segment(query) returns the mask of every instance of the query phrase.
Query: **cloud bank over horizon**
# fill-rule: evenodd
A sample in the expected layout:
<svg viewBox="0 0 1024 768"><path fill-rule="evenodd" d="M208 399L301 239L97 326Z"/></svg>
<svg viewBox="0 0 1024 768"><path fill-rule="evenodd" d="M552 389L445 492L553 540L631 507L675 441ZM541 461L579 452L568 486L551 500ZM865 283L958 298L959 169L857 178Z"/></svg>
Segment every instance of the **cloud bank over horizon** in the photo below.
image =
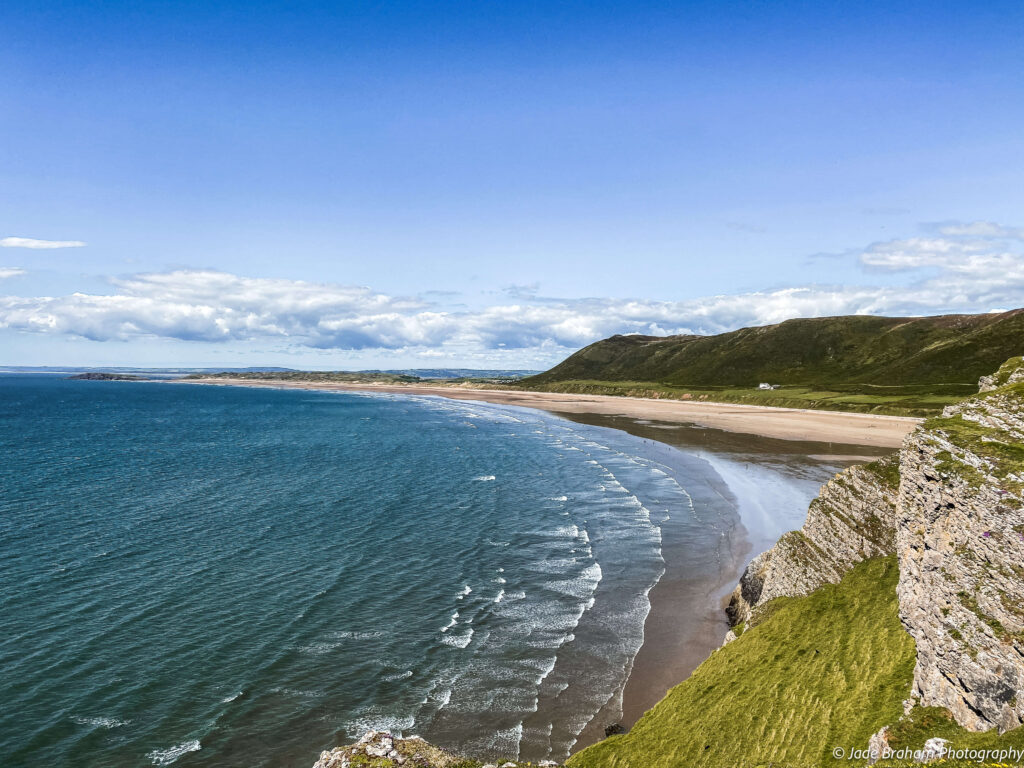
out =
<svg viewBox="0 0 1024 768"><path fill-rule="evenodd" d="M886 279L865 285L802 285L673 301L632 298L562 298L541 296L537 285L509 287L494 304L477 309L439 305L436 295L394 296L371 288L276 278L249 277L221 271L184 269L108 279L110 293L75 293L59 296L0 295L0 329L21 333L46 334L104 342L152 338L223 345L270 341L300 349L404 354L411 359L470 359L507 366L545 364L589 343L617 333L668 334L709 334L801 317L855 314L911 315L1004 310L1024 305L1024 230L988 222L930 225L928 235L873 243L859 251L829 257L858 262L869 281L873 274ZM0 278L26 274L22 268L0 268Z"/></svg>
<svg viewBox="0 0 1024 768"><path fill-rule="evenodd" d="M17 237L8 237L0 238L0 247L9 248L22 248L40 250L47 250L85 247L87 243L77 240L47 240L31 238Z"/></svg>

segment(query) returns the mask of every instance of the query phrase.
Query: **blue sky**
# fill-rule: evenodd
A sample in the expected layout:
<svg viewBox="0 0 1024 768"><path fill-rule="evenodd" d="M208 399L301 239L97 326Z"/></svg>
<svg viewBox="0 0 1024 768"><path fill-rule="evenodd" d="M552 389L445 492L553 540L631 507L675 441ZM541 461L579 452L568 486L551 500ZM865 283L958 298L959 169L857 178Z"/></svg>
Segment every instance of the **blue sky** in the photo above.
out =
<svg viewBox="0 0 1024 768"><path fill-rule="evenodd" d="M1017 3L406 3L48 3L0 4L0 364L282 365L322 368L434 366L545 367L579 346L614 332L710 332L812 314L978 312L1024 305L1024 48L1024 7Z"/></svg>

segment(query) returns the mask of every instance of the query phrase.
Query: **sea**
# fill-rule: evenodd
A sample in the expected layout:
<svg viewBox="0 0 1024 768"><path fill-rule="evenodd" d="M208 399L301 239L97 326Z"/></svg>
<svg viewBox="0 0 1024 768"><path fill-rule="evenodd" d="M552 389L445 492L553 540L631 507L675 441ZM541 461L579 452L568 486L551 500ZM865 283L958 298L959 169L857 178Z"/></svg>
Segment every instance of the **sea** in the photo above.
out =
<svg viewBox="0 0 1024 768"><path fill-rule="evenodd" d="M708 571L739 546L739 509L728 493L690 493L716 471L703 459L628 433L528 409L432 397L143 382L69 380L58 375L0 375L0 763L6 766L311 766L322 750L357 739L369 728L413 735L473 756L563 760L586 728L617 722L627 679L643 639L651 592L665 571L663 532L670 528Z"/></svg>

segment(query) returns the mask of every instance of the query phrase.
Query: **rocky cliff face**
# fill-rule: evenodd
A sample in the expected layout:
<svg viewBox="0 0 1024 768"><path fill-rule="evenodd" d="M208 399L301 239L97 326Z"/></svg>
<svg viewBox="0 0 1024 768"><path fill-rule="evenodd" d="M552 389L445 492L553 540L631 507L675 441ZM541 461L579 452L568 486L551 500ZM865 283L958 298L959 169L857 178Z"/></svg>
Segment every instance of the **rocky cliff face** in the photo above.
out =
<svg viewBox="0 0 1024 768"><path fill-rule="evenodd" d="M1024 381L1024 357L1014 357L1003 364L995 374L981 377L979 381L979 393L983 393L997 389L1004 386Z"/></svg>
<svg viewBox="0 0 1024 768"><path fill-rule="evenodd" d="M1012 729L1024 723L1024 358L1012 358L995 374L981 379L979 395L948 408L908 437L898 457L898 468L886 461L846 470L824 486L810 508L804 528L784 535L773 548L752 560L726 609L734 626L757 618L757 609L775 597L806 595L828 582L837 582L857 561L896 551L900 565L899 600L901 619L918 646L913 693L923 705L947 708L959 724L971 730Z"/></svg>
<svg viewBox="0 0 1024 768"><path fill-rule="evenodd" d="M312 768L557 768L557 764L551 761L543 761L537 764L508 761L497 764L461 757L432 745L418 737L402 738L383 731L368 731L357 743L323 752Z"/></svg>
<svg viewBox="0 0 1024 768"><path fill-rule="evenodd" d="M985 393L946 409L942 418L934 419L908 437L901 454L897 544L901 574L898 592L902 622L918 644L914 688L924 705L947 707L961 725L973 730L1016 728L1024 719L1024 501L1024 369L1018 358L981 383Z"/></svg>
<svg viewBox="0 0 1024 768"><path fill-rule="evenodd" d="M895 550L895 531L898 472L896 457L891 457L863 466L854 466L837 475L821 488L819 496L811 503L803 529L786 534L770 549L755 558L746 569L737 588L731 597L727 611L733 626L749 621L759 607L776 597L806 595L827 583L838 583L844 574L857 563L870 557L892 554Z"/></svg>

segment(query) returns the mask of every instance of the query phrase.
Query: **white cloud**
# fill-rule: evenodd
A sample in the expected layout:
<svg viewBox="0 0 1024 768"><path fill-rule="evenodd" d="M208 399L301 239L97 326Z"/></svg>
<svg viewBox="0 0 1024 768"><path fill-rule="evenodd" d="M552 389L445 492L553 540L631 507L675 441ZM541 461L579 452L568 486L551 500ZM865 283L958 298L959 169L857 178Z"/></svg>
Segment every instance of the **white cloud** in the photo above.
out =
<svg viewBox="0 0 1024 768"><path fill-rule="evenodd" d="M25 274L26 270L16 267L0 267L0 279L4 279L19 276Z"/></svg>
<svg viewBox="0 0 1024 768"><path fill-rule="evenodd" d="M673 301L604 298L566 299L536 296L534 286L514 287L488 307L473 311L442 309L424 298L392 296L364 287L281 279L254 278L207 270L182 270L112 279L110 294L74 294L63 296L0 296L0 327L23 332L56 333L98 340L162 338L202 342L279 342L309 350L372 350L423 358L452 354L489 364L541 366L577 347L616 333L668 334L713 333L797 317L855 314L917 315L944 312L980 312L1024 305L1024 258L1019 245L1006 245L1005 228L965 225L955 234L894 240L872 244L853 257L872 269L902 273L911 282L899 285L801 285L783 289Z"/></svg>
<svg viewBox="0 0 1024 768"><path fill-rule="evenodd" d="M5 237L0 240L0 247L11 248L46 249L54 249L83 247L87 245L85 242L74 240L46 240L30 238L14 237Z"/></svg>
<svg viewBox="0 0 1024 768"><path fill-rule="evenodd" d="M976 221L965 223L950 223L938 225L937 229L939 234L947 236L972 236L988 238L1003 238L1020 240L1024 239L1024 228L1016 227L1006 227L990 221Z"/></svg>

